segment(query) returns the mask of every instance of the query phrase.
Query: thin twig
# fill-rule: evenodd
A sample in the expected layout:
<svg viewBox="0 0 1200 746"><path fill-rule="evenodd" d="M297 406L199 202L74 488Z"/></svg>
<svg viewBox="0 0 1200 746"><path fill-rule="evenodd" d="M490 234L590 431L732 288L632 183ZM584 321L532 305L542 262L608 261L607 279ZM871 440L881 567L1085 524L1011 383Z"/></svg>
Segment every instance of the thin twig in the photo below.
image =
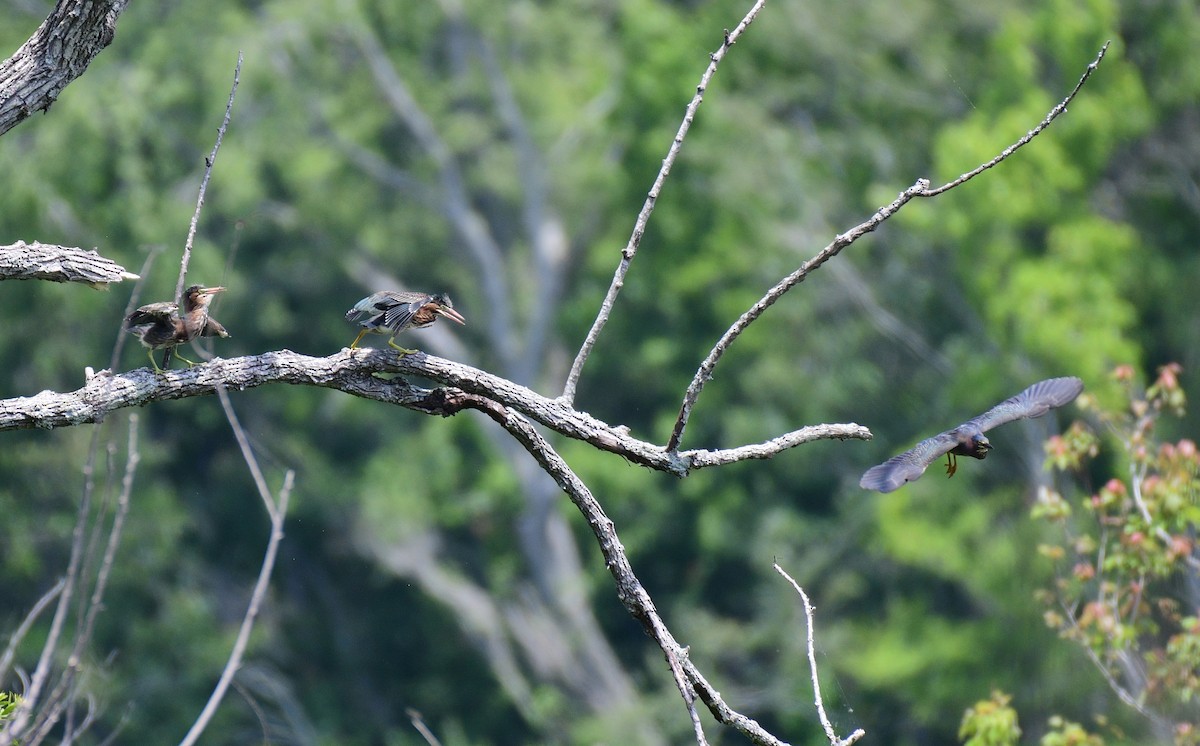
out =
<svg viewBox="0 0 1200 746"><path fill-rule="evenodd" d="M63 702L68 718L64 742L69 741L69 734L82 732L82 726L77 728L70 724L73 717L77 682L77 672L81 669L84 652L91 641L98 615L104 609L103 600L128 512L134 479L140 459L138 444L138 414L130 413L126 464L116 508L104 551L88 603L78 609L83 618L79 622L67 663L67 670L48 697L47 702ZM60 715L60 708L48 708L41 716L42 722L36 727L39 732L47 732ZM88 563L81 575L80 593L84 592L83 581L92 576L91 564L96 548L90 545L85 554ZM99 508L93 529L94 539L100 535L101 515L105 509ZM89 713L93 715L94 702L89 701Z"/></svg>
<svg viewBox="0 0 1200 746"><path fill-rule="evenodd" d="M24 696L4 729L0 731L0 746L10 746L23 735L32 718L39 717L43 724L61 710L61 703L50 700L41 715L37 715L37 708L51 672L55 655L80 577L80 571L84 558L85 543L84 536L90 513L95 484L93 477L102 428L95 428L92 433L88 454L83 471L85 476L82 495L72 533L71 553L69 557L67 570L54 614L35 669ZM72 674L72 669L63 674L64 680Z"/></svg>
<svg viewBox="0 0 1200 746"><path fill-rule="evenodd" d="M1133 694L1122 685L1096 652L1090 645L1085 644L1081 647L1105 679L1120 700L1151 721L1158 721L1158 716L1143 706ZM1073 634L1082 637L1082 632L1073 611L1064 604L1060 603Z"/></svg>
<svg viewBox="0 0 1200 746"><path fill-rule="evenodd" d="M874 230L914 198L935 196L962 184L1005 159L1029 142L1063 112L1079 91L1103 58L1108 46L1107 42L1084 72L1074 89L1032 130L988 162L940 187L931 188L928 180L920 179L902 193L895 201L876 212L870 219L841 235L793 272L774 286L727 330L705 358L688 387L676 421L665 448L669 452L675 452L680 445L691 411L717 363L736 338L784 294L801 282L814 270L864 235Z"/></svg>
<svg viewBox="0 0 1200 746"><path fill-rule="evenodd" d="M180 743L180 746L194 746L215 713L242 661L254 623L266 593L280 543L283 538L283 524L294 480L294 471L289 469L285 474L284 483L275 501L268 491L259 493L267 506L271 521L271 532L262 565L230 656L212 693L204 708ZM228 403L228 396L222 391L222 402L232 426L236 420ZM256 460L247 446L242 453L248 465ZM244 443L244 438L239 440L239 444Z"/></svg>
<svg viewBox="0 0 1200 746"><path fill-rule="evenodd" d="M85 641L90 639L99 613L103 607L103 598L112 569L130 504L134 479L140 460L138 441L139 415L134 412L129 414L129 431L128 435L126 465L122 480L121 490L117 499L117 505L101 565L97 573L95 587L89 604L88 613L82 636ZM82 651L76 651L75 656L80 655Z"/></svg>
<svg viewBox="0 0 1200 746"><path fill-rule="evenodd" d="M833 746L849 746L864 736L866 732L858 728L845 739L838 738L824 708L821 694L816 662L814 639L814 610L807 595L800 585L777 563L773 563L774 569L789 582L800 596L803 602L807 626L807 656L809 661L811 676L814 692L814 701L820 721L828 739Z"/></svg>
<svg viewBox="0 0 1200 746"><path fill-rule="evenodd" d="M223 409L255 485L270 518L274 521L276 505L251 447L249 441L233 407L225 386L218 386L216 391Z"/></svg>
<svg viewBox="0 0 1200 746"><path fill-rule="evenodd" d="M190 746L196 742L213 717L242 661L249 638L267 589L280 542L284 536L283 525L294 480L294 471L289 469L285 474L284 483L277 498L273 497L224 386L219 386L217 391L222 407L270 520L271 532L262 565L230 656L208 701L182 741L180 746Z"/></svg>
<svg viewBox="0 0 1200 746"><path fill-rule="evenodd" d="M722 43L716 52L710 55L710 63L701 78L695 94L686 109L684 117L638 216L632 233L626 246L623 250L611 283L595 320L574 360L564 386L560 399L567 404L573 404L582 369L610 315L617 296L624 284L625 277L638 250L649 220L666 179L680 151L698 108L719 64L731 47L754 20L767 0L758 0L733 31L725 31Z"/></svg>
<svg viewBox="0 0 1200 746"><path fill-rule="evenodd" d="M924 193L929 187L929 181L921 179L904 191L891 203L881 208L869 219L846 233L838 235L832 242L773 287L735 322L722 336L701 364L687 390L671 435L666 446L667 452L675 452L678 448L694 405L717 363L736 338L767 309L789 290L801 282L812 272L862 236L874 230L912 199Z"/></svg>
<svg viewBox="0 0 1200 746"><path fill-rule="evenodd" d="M11 665L16 649L24 639L33 625L48 605L59 595L65 584L65 579L61 579L38 600L26 615L23 621L13 633L8 644L0 658L0 679L4 678Z"/></svg>
<svg viewBox="0 0 1200 746"><path fill-rule="evenodd" d="M190 224L181 259L180 270L174 297L176 305L180 308L191 253L206 192L221 143L231 119L232 108L240 78L240 73L243 61L243 53L239 51L234 77L227 103L227 107L213 147L209 155L205 160L205 168L198 194L197 203Z"/></svg>
<svg viewBox="0 0 1200 746"><path fill-rule="evenodd" d="M1039 124L991 160L941 186L929 190L920 196L933 197L960 185L981 173L997 165L1029 142L1049 126L1060 114L1065 113L1069 104L1079 92L1104 57L1111 41L1104 44L1095 58L1087 67L1075 87L1059 104L1055 106Z"/></svg>
<svg viewBox="0 0 1200 746"><path fill-rule="evenodd" d="M441 746L440 741L432 731L425 723L421 714L416 710L412 708L406 708L406 713L412 725L430 746Z"/></svg>

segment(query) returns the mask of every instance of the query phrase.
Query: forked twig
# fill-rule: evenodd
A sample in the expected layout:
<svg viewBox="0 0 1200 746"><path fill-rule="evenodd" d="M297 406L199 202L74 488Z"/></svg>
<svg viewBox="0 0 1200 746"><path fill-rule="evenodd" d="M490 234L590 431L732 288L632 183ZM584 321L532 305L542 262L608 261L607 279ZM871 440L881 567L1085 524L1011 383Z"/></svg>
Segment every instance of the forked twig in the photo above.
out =
<svg viewBox="0 0 1200 746"><path fill-rule="evenodd" d="M991 160L937 188L931 188L929 180L919 179L890 204L879 209L871 218L847 232L839 235L828 245L773 287L735 322L721 337L700 365L686 392L676 421L666 446L667 452L674 452L679 448L691 411L717 363L736 338L768 308L788 291L804 280L808 275L842 250L876 228L915 197L933 197L960 185L1004 160L1028 143L1064 112L1103 58L1109 45L1105 43L1096 57L1089 65L1072 91L1034 128Z"/></svg>
<svg viewBox="0 0 1200 746"><path fill-rule="evenodd" d="M832 746L848 746L856 742L866 734L862 728L854 730L846 739L839 739L836 734L824 708L821 693L815 657L814 632L814 610L807 595L800 585L777 563L773 563L774 569L791 584L802 599L805 613L807 630L807 656L809 661L811 676L814 692L814 702L822 726Z"/></svg>
<svg viewBox="0 0 1200 746"><path fill-rule="evenodd" d="M721 61L729 50L756 17L767 0L758 0L733 31L726 31L719 49L710 55L710 62L702 77L678 130L639 214L627 246L621 251L621 257L608 290L595 320L574 360L559 399L568 405L573 403L582 369L611 313L616 297L623 286L625 277L638 250L648 222L666 179L678 155L705 92Z"/></svg>
<svg viewBox="0 0 1200 746"><path fill-rule="evenodd" d="M789 290L801 282L812 272L862 236L872 231L914 198L924 193L929 188L929 181L921 179L902 193L890 204L881 208L869 219L846 233L838 235L833 241L792 273L781 280L735 322L721 337L702 363L688 387L671 435L665 448L669 454L677 451L693 407L717 363L736 338L767 309Z"/></svg>
<svg viewBox="0 0 1200 746"><path fill-rule="evenodd" d="M283 525L294 480L294 471L289 469L285 474L283 485L276 498L270 493L255 457L230 401L223 386L218 391L222 406L270 518L271 532L258 577L228 660L211 695L202 711L181 742L179 746L194 746L214 715L242 661L255 622L267 590L280 543L284 536Z"/></svg>

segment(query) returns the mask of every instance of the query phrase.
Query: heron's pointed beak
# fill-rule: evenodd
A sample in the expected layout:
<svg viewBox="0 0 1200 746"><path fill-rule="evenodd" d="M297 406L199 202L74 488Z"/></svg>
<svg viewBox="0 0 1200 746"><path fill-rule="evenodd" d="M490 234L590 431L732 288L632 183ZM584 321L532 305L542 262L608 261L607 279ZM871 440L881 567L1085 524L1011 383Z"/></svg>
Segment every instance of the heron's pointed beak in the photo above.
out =
<svg viewBox="0 0 1200 746"><path fill-rule="evenodd" d="M435 313L445 317L461 325L467 325L464 317L452 308L448 308L443 306L440 306L435 309Z"/></svg>
<svg viewBox="0 0 1200 746"><path fill-rule="evenodd" d="M213 295L222 292L227 291L225 287L217 286L219 287L213 287L201 288L200 293L207 295Z"/></svg>

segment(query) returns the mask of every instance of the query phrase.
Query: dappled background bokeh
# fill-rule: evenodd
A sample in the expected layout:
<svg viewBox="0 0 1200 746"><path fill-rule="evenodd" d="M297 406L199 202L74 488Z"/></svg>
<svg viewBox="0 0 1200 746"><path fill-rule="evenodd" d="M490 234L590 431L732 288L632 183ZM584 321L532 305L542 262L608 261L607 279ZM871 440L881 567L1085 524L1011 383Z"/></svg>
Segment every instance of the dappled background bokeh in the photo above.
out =
<svg viewBox="0 0 1200 746"><path fill-rule="evenodd" d="M1099 398L1113 397L1112 366L1182 362L1184 385L1198 391L1200 252L1200 12L1189 2L907 0L827 4L773 0L722 64L663 194L612 319L582 376L577 406L644 439L664 443L688 379L719 334L780 277L922 176L940 184L990 158L1035 125L1073 86L1107 39L1109 55L1066 115L1015 157L947 196L914 203L779 301L728 353L696 408L684 447L731 447L818 422L857 422L873 429L873 442L826 442L677 480L557 437L554 441L615 520L634 567L679 639L730 703L793 743L821 743L803 649L803 620L795 595L770 568L778 560L814 597L825 700L840 732L863 726L875 744L952 742L964 709L997 688L1010 692L1032 738L1053 712L1093 725L1102 716L1136 740L1146 732L1085 658L1046 629L1032 591L1050 575L1029 513L1054 416L997 432L991 457L882 497L856 488L862 470L1046 376L1079 375ZM372 0L131 3L112 43L53 106L0 138L0 238L93 247L136 272L153 252L141 302L170 299L203 167L223 114L239 49L246 55L234 110L208 193L188 280L227 287L213 311L233 336L210 345L223 358L280 349L331 355L354 339L344 310L375 289L448 291L469 326L409 332L396 341L479 366L554 396L599 304L642 202L711 53L750 5L729 0L398 3ZM297 469L286 539L245 666L207 736L215 742L342 744L422 744L405 711L414 708L444 743L687 743L691 726L661 655L619 603L592 538L569 504L491 423L471 413L443 420L314 388L270 386L232 396L272 482ZM141 411L141 459L128 527L83 686L102 705L97 741L121 724L120 743L175 743L198 712L222 667L260 563L268 522L216 399L159 402ZM0 435L0 630L11 630L64 570L91 427ZM80 387L85 366L106 367L133 284L98 292L76 285L9 281L0 286L0 398ZM5 56L45 19L51 3L28 0L0 7ZM127 417L119 412L101 427L123 445ZM145 366L145 352L128 344L119 369ZM21 650L30 667L40 635Z"/></svg>

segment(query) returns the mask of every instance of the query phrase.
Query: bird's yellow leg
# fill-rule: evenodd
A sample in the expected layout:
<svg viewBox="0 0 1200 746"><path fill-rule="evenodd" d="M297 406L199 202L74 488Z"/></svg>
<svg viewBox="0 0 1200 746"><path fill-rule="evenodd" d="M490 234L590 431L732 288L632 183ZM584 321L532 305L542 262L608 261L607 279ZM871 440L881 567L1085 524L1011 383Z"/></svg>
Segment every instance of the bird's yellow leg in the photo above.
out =
<svg viewBox="0 0 1200 746"><path fill-rule="evenodd" d="M350 349L356 349L359 343L364 336L368 333L369 329L363 328L358 335L350 347Z"/></svg>
<svg viewBox="0 0 1200 746"><path fill-rule="evenodd" d="M951 453L947 453L948 460L946 473L948 478L954 476L957 470L957 466L955 454Z"/></svg>
<svg viewBox="0 0 1200 746"><path fill-rule="evenodd" d="M193 367L198 364L188 359L177 352L173 355L188 364L189 367Z"/></svg>
<svg viewBox="0 0 1200 746"><path fill-rule="evenodd" d="M394 341L394 336L388 339L388 345L397 350L401 353L401 356L414 353L417 350L408 349L398 346Z"/></svg>
<svg viewBox="0 0 1200 746"><path fill-rule="evenodd" d="M148 357L154 369L155 373L162 373L163 369L159 367L158 362L154 359L153 354L154 350L149 348L148 353Z"/></svg>

